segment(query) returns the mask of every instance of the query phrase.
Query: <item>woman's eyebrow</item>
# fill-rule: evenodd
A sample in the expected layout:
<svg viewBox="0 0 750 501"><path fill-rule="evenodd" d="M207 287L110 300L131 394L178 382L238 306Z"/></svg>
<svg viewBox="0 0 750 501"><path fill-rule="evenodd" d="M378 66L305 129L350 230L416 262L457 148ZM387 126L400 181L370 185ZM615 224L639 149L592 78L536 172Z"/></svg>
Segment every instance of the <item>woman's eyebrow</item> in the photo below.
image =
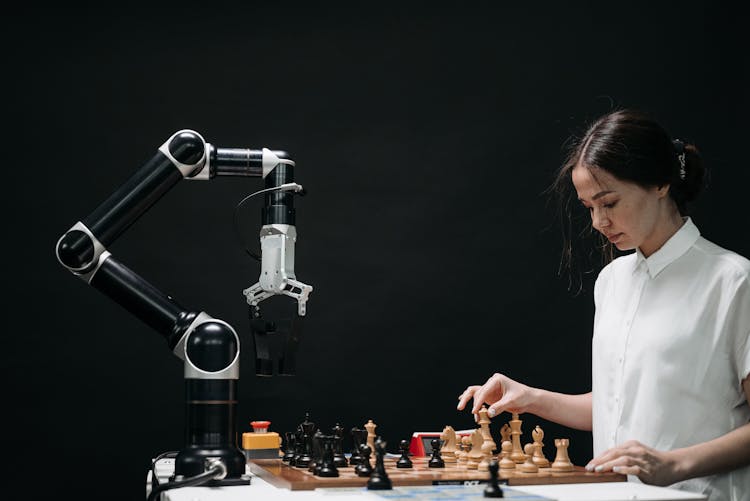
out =
<svg viewBox="0 0 750 501"><path fill-rule="evenodd" d="M614 193L613 192L612 190L604 190L606 191L602 191L596 194L592 197L592 201L596 200L601 197L610 193ZM580 198L579 197L579 201L584 202L584 199Z"/></svg>

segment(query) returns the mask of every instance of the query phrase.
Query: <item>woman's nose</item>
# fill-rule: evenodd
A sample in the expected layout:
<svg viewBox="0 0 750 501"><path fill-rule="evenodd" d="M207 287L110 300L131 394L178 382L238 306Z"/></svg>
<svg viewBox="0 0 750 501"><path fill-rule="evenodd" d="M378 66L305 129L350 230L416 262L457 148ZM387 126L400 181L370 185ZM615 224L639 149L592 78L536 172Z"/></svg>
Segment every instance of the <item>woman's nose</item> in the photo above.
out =
<svg viewBox="0 0 750 501"><path fill-rule="evenodd" d="M610 221L606 214L606 211L600 210L594 210L592 215L594 228L600 231L610 225Z"/></svg>

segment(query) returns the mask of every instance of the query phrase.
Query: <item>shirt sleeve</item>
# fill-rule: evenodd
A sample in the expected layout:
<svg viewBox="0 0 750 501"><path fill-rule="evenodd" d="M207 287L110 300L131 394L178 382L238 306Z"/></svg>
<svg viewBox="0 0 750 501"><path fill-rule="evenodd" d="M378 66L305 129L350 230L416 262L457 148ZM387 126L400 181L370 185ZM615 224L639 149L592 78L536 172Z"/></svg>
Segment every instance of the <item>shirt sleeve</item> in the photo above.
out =
<svg viewBox="0 0 750 501"><path fill-rule="evenodd" d="M727 324L731 338L730 348L733 354L732 362L734 363L737 374L739 385L750 373L750 273L744 273L739 277L731 307L728 313L729 318Z"/></svg>
<svg viewBox="0 0 750 501"><path fill-rule="evenodd" d="M738 293L738 303L737 308L740 318L738 319L736 332L735 349L736 358L735 362L738 369L738 374L740 382L750 375L750 339L750 285L746 279Z"/></svg>

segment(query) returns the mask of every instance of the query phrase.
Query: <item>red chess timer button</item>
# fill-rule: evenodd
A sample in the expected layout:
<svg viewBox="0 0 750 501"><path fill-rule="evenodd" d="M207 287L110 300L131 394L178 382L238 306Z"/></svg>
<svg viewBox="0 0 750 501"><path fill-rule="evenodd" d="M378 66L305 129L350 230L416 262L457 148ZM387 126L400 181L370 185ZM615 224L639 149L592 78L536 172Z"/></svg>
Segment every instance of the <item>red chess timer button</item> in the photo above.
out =
<svg viewBox="0 0 750 501"><path fill-rule="evenodd" d="M254 433L266 433L270 425L270 421L252 421L251 424Z"/></svg>

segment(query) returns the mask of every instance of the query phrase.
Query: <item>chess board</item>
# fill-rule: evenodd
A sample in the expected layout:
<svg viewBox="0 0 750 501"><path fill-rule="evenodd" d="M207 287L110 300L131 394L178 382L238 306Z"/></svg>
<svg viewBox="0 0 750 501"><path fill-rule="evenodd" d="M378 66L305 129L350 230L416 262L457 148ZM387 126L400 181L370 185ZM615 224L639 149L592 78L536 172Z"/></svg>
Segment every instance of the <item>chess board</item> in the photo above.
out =
<svg viewBox="0 0 750 501"><path fill-rule="evenodd" d="M251 472L274 486L291 490L313 490L319 488L342 487L365 487L369 477L358 477L353 466L338 468L339 477L317 477L306 468L291 467L279 459L257 459L248 461L248 467ZM445 468L429 468L427 464L429 457L412 457L413 469L396 469L397 456L384 458L386 471L394 487L399 486L462 485L482 484L488 482L490 472L462 469L448 463ZM626 475L609 472L596 473L587 471L582 467L576 465L574 471L561 473L550 472L548 467L540 469L538 473L524 473L517 470L499 471L499 483L511 486L526 485L610 482L627 481Z"/></svg>

